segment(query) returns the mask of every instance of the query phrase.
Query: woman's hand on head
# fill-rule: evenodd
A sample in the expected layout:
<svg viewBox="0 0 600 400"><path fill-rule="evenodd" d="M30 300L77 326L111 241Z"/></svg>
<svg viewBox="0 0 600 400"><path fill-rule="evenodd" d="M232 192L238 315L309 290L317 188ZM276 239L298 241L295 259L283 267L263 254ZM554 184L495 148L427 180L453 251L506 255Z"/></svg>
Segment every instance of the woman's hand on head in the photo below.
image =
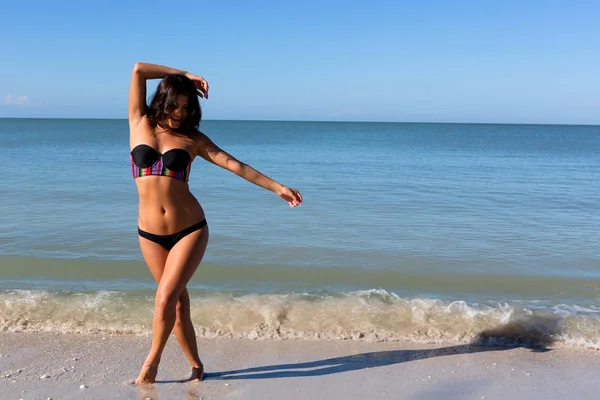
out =
<svg viewBox="0 0 600 400"><path fill-rule="evenodd" d="M302 196L298 190L294 189L285 186L281 186L283 187L276 193L287 202L291 208L301 205L303 200Z"/></svg>
<svg viewBox="0 0 600 400"><path fill-rule="evenodd" d="M203 77L187 73L186 72L186 76L193 82L196 87L198 96L208 99L208 94L209 86L207 82Z"/></svg>

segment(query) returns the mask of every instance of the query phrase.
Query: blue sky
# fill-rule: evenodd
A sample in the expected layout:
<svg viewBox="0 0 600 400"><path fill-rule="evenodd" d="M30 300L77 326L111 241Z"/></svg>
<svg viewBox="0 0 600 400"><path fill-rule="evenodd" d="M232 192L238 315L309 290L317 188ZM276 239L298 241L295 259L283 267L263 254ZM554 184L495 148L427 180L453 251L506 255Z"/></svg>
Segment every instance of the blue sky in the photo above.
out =
<svg viewBox="0 0 600 400"><path fill-rule="evenodd" d="M140 60L185 69L205 77L210 82L210 98L202 102L205 119L322 120L600 124L600 22L600 2L566 1L367 1L243 1L145 2L123 0L96 2L38 1L6 3L0 16L0 117L80 117L125 118L128 84L133 63ZM156 80L149 84L149 92L156 87Z"/></svg>

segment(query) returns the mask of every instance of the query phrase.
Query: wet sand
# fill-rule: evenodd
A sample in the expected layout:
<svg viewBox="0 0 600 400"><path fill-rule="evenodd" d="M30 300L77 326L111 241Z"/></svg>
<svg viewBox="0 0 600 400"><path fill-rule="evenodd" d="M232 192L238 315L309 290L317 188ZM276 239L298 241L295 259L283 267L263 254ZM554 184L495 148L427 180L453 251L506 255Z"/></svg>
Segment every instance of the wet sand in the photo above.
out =
<svg viewBox="0 0 600 400"><path fill-rule="evenodd" d="M138 387L129 383L136 378L150 345L150 336L120 335L80 335L25 333L0 333L0 398L5 399L164 399L330 399L341 398L362 399L561 399L568 398L591 399L600 397L600 381L597 376L600 363L600 352L596 350L565 348L533 349L520 347L506 348L466 345L434 345L394 342L279 340L265 341L242 339L199 339L202 360L206 368L206 379L199 383L186 382L191 370L174 337L169 340L159 371L156 384L149 387Z"/></svg>

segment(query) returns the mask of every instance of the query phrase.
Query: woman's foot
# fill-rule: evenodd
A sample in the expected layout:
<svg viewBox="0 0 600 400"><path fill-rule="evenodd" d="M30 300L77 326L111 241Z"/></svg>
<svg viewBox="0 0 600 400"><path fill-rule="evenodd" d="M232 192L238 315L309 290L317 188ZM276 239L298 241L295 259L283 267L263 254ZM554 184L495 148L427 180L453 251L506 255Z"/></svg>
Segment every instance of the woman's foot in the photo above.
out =
<svg viewBox="0 0 600 400"><path fill-rule="evenodd" d="M158 365L143 365L140 374L134 383L138 385L146 385L155 383L156 378L158 370Z"/></svg>
<svg viewBox="0 0 600 400"><path fill-rule="evenodd" d="M192 371L190 379L190 381L195 382L199 382L203 380L204 378L204 369L202 364L201 363L199 367L192 367Z"/></svg>

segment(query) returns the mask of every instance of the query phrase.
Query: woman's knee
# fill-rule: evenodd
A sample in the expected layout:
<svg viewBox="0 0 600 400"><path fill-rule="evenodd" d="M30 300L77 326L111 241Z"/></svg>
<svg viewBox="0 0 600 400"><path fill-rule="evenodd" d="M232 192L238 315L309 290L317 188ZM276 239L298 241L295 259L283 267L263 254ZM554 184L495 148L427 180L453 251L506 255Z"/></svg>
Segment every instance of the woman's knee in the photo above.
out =
<svg viewBox="0 0 600 400"><path fill-rule="evenodd" d="M179 296L177 293L166 291L158 291L156 295L155 304L156 310L160 312L165 312L169 310L175 311L177 309L177 305L179 300Z"/></svg>
<svg viewBox="0 0 600 400"><path fill-rule="evenodd" d="M190 312L190 301L189 296L186 289L184 291L180 296L177 303L176 308L177 321L183 320Z"/></svg>

